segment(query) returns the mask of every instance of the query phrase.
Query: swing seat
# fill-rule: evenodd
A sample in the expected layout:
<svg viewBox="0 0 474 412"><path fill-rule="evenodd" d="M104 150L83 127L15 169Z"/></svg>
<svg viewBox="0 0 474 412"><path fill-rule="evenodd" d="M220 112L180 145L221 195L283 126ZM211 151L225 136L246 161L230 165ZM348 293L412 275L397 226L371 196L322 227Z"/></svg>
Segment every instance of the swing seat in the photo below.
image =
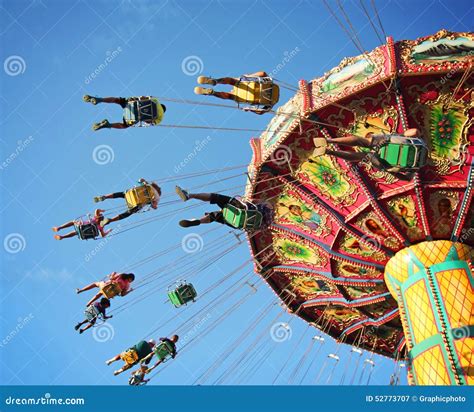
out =
<svg viewBox="0 0 474 412"><path fill-rule="evenodd" d="M118 284L114 283L107 283L100 291L103 295L105 297L108 299L112 299L116 296L121 294L122 290Z"/></svg>
<svg viewBox="0 0 474 412"><path fill-rule="evenodd" d="M154 352L157 357L160 361L163 361L170 357L173 352L173 348L174 349L170 343L165 341L166 342L162 342L154 347Z"/></svg>
<svg viewBox="0 0 474 412"><path fill-rule="evenodd" d="M224 219L228 224L237 229L248 230L257 230L262 226L263 216L256 206L248 202L243 202L234 198L231 202L222 209Z"/></svg>
<svg viewBox="0 0 474 412"><path fill-rule="evenodd" d="M138 355L136 351L134 350L127 350L120 355L120 357L125 363L129 365L133 365L137 363L139 359L138 360Z"/></svg>
<svg viewBox="0 0 474 412"><path fill-rule="evenodd" d="M175 307L179 307L185 305L190 302L195 300L197 293L193 285L189 283L182 282L177 284L174 290L168 290L168 297L171 302Z"/></svg>
<svg viewBox="0 0 474 412"><path fill-rule="evenodd" d="M417 138L409 138L401 136L391 136L389 142L380 148L379 152L379 156L393 167L398 167L405 171L414 171L418 170L426 164L428 155L428 150L424 140Z"/></svg>
<svg viewBox="0 0 474 412"><path fill-rule="evenodd" d="M100 313L94 305L90 305L85 309L84 314L86 318L89 322L94 322L98 319L103 319L103 317L102 313Z"/></svg>
<svg viewBox="0 0 474 412"><path fill-rule="evenodd" d="M151 98L144 100L135 100L129 101L123 111L123 116L126 123L130 126L143 126L144 124L151 125L159 124L162 120L164 112L162 107L157 98Z"/></svg>
<svg viewBox="0 0 474 412"><path fill-rule="evenodd" d="M125 194L125 198L128 208L132 209L138 206L140 208L147 205L151 205L155 199L155 195L151 185L147 184L135 187L129 190Z"/></svg>
<svg viewBox="0 0 474 412"><path fill-rule="evenodd" d="M238 107L243 110L261 110L265 112L270 111L275 104L279 101L279 86L274 83L272 77L250 77L242 76L232 92L236 95L237 99Z"/></svg>
<svg viewBox="0 0 474 412"><path fill-rule="evenodd" d="M78 236L81 240L87 240L99 238L100 232L98 228L97 225L89 222L85 222L79 221L74 223L74 228Z"/></svg>

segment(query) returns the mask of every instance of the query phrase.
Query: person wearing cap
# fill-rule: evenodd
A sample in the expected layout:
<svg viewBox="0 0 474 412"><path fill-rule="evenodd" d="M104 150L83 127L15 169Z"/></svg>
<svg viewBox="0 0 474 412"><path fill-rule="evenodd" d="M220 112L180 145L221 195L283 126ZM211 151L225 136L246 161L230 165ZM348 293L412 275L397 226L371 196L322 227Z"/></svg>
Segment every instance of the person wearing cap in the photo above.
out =
<svg viewBox="0 0 474 412"><path fill-rule="evenodd" d="M109 365L116 361L120 360L124 361L124 365L119 369L113 372L115 376L129 369L134 366L138 363L141 362L146 365L149 364L154 354L153 349L157 342L152 339L148 341L143 340L121 353L110 359L106 361L106 364Z"/></svg>

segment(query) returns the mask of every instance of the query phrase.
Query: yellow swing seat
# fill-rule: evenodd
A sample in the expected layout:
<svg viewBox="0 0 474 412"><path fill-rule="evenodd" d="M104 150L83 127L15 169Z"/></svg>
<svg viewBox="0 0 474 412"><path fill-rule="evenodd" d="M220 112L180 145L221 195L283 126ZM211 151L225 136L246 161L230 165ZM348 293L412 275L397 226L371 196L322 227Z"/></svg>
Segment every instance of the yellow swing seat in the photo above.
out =
<svg viewBox="0 0 474 412"><path fill-rule="evenodd" d="M131 189L126 192L125 197L126 202L129 209L132 209L136 207L142 207L147 205L151 205L155 198L155 194L150 184L146 184L144 185L138 186Z"/></svg>

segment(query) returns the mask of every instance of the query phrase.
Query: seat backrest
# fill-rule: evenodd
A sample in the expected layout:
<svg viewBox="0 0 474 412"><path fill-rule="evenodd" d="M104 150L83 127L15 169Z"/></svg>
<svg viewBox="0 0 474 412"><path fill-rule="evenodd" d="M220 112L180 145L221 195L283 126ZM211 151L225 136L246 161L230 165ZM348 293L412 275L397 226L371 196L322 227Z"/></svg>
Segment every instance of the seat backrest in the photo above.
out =
<svg viewBox="0 0 474 412"><path fill-rule="evenodd" d="M164 341L155 346L154 351L156 356L161 360L163 360L169 356L173 353L173 349L172 345L168 342Z"/></svg>
<svg viewBox="0 0 474 412"><path fill-rule="evenodd" d="M394 167L398 167L402 169L418 169L426 164L427 152L427 147L423 140L416 138L406 138L402 136L391 136L390 141L379 149L379 156L389 164Z"/></svg>
<svg viewBox="0 0 474 412"><path fill-rule="evenodd" d="M152 188L148 183L143 185L137 186L129 190L125 194L125 198L127 205L130 209L139 206L143 206L148 205L152 203L155 197L155 193Z"/></svg>

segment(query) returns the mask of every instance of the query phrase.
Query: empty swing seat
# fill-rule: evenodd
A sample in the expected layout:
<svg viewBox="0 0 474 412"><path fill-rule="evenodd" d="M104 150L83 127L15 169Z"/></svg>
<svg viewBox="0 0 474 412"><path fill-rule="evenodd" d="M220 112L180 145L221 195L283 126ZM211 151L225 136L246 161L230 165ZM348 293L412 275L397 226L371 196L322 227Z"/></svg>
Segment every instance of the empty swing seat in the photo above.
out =
<svg viewBox="0 0 474 412"><path fill-rule="evenodd" d="M179 283L174 290L170 290L168 293L168 297L171 302L175 307L179 307L185 305L190 302L195 300L197 293L193 285L189 283Z"/></svg>

